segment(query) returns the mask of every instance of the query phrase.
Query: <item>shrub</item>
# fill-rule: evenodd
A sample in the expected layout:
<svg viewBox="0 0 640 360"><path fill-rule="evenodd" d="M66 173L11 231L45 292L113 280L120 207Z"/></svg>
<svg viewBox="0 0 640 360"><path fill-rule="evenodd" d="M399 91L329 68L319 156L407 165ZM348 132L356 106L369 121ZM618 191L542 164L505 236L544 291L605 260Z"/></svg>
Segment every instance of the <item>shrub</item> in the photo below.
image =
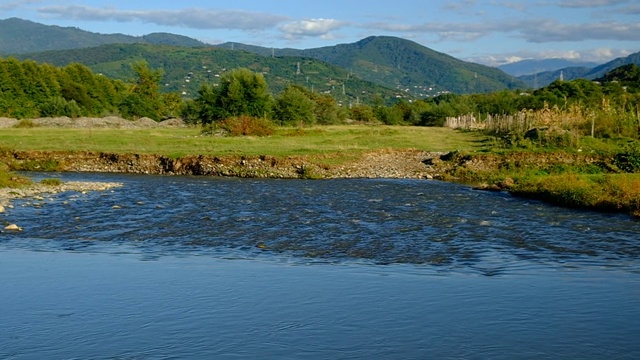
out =
<svg viewBox="0 0 640 360"><path fill-rule="evenodd" d="M203 133L212 134L220 131L229 136L268 136L274 134L274 125L268 120L244 115L242 116L234 117L218 122L212 124L203 128Z"/></svg>
<svg viewBox="0 0 640 360"><path fill-rule="evenodd" d="M39 182L43 185L48 186L58 186L62 184L62 182L60 179L56 178L45 178L47 179L43 179Z"/></svg>
<svg viewBox="0 0 640 360"><path fill-rule="evenodd" d="M640 172L640 142L636 141L630 141L625 147L623 151L615 155L613 162L617 167L626 172L633 173Z"/></svg>
<svg viewBox="0 0 640 360"><path fill-rule="evenodd" d="M13 126L15 128L32 128L40 126L32 121L33 120L28 119L23 119Z"/></svg>

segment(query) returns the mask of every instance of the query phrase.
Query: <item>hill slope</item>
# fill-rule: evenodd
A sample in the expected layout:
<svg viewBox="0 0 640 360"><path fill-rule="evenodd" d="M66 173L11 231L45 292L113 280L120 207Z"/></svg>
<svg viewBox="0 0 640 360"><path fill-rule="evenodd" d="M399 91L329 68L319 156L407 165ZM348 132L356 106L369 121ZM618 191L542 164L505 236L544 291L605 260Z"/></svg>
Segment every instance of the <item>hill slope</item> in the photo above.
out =
<svg viewBox="0 0 640 360"><path fill-rule="evenodd" d="M480 93L525 86L520 81L495 68L463 61L433 50L411 41L395 37L383 36L371 36L355 43L303 50L289 49L273 49L234 43L217 45L222 48L248 51L265 56L299 56L317 59L339 66L366 80L408 92L418 97L422 97L448 91L459 93Z"/></svg>
<svg viewBox="0 0 640 360"><path fill-rule="evenodd" d="M566 80L573 80L581 78L589 80L594 80L603 76L609 72L624 65L633 64L640 65L640 52L638 52L625 57L617 58L609 62L592 68L584 67L573 67L565 68L553 71L548 71L530 75L521 76L518 78L531 87L543 87L548 85L562 76Z"/></svg>
<svg viewBox="0 0 640 360"><path fill-rule="evenodd" d="M163 80L165 91L176 91L193 98L204 82L215 83L224 71L240 67L245 67L264 74L273 93L279 93L288 84L296 84L304 86L316 92L329 94L346 104L360 101L371 102L376 94L390 101L397 96L398 92L349 75L345 70L322 61L306 58L293 57L273 58L242 51L233 51L209 47L193 48L147 44L109 44L91 48L54 51L19 55L15 57L61 66L76 62L86 65L94 71L112 78L131 81L135 77L130 64L140 61L146 61L150 68L163 70L165 75Z"/></svg>
<svg viewBox="0 0 640 360"><path fill-rule="evenodd" d="M275 49L232 43L218 45L222 48L246 51L266 57L276 57L297 58L296 62L306 58L317 59L340 67L349 72L348 76L354 76L385 87L393 88L411 97L423 97L436 95L443 92L470 93L477 93L524 87L524 83L495 68L462 61L453 57L433 50L411 41L395 37L378 36L369 37L355 43L303 50L291 49ZM197 40L178 35L163 33L151 34L139 37L120 34L99 34L68 27L50 26L15 18L0 20L0 55L22 54L53 50L65 50L87 48L116 43L125 44L141 43L191 47L211 47Z"/></svg>
<svg viewBox="0 0 640 360"><path fill-rule="evenodd" d="M102 34L85 31L77 28L69 27L50 26L16 18L0 20L0 54L4 55L17 54L54 50L75 49L99 46L104 44L121 43L142 43L163 44L192 47L199 46L205 46L206 44L194 39L178 35L163 33L150 34L140 37L118 34Z"/></svg>
<svg viewBox="0 0 640 360"><path fill-rule="evenodd" d="M555 58L553 59L547 59L537 60L529 59L497 66L497 68L509 74L517 77L525 75L531 75L547 71L551 72L571 67L582 67L591 68L599 65L598 63L588 62L581 62L564 59Z"/></svg>

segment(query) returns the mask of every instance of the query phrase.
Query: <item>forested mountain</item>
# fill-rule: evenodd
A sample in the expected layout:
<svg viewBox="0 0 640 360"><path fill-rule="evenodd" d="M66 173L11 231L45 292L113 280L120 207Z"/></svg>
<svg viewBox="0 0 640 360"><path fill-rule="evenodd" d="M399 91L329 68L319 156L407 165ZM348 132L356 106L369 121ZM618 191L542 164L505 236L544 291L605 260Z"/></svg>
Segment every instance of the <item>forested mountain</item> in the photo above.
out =
<svg viewBox="0 0 640 360"><path fill-rule="evenodd" d="M330 94L337 100L346 104L359 102L370 103L377 94L388 101L403 95L393 90L350 75L346 70L319 60L297 57L266 57L243 51L234 51L209 47L192 48L163 45L141 44L110 44L97 47L17 55L21 59L30 59L59 66L63 66L76 62L86 65L94 71L112 78L128 81L134 77L130 64L145 60L151 69L161 69L164 73L163 83L165 92L178 92L187 97L193 97L204 83L217 83L220 76L226 71L241 67L264 74L272 93L279 93L289 84L301 85L317 93Z"/></svg>
<svg viewBox="0 0 640 360"><path fill-rule="evenodd" d="M235 43L226 43L218 46L230 50L242 50L266 57L287 58L297 58L293 62L306 61L299 58L310 58L320 60L340 67L346 70L349 74L385 87L394 89L412 97L424 98L446 92L465 93L486 92L524 87L525 84L497 69L473 63L466 62L433 50L411 41L394 37L378 36L364 39L355 43L303 50L291 49L274 49ZM128 44L137 43L169 45L187 47L212 47L197 40L174 34L158 33L138 37L121 34L100 34L69 27L50 26L15 18L0 20L0 54L5 56L54 50L62 50L88 48L109 44Z"/></svg>
<svg viewBox="0 0 640 360"><path fill-rule="evenodd" d="M592 68L584 67L573 67L565 68L553 71L548 71L530 75L520 76L519 79L523 81L528 85L535 88L546 86L550 84L561 77L565 80L583 79L592 80L603 76L609 72L624 65L631 64L640 65L640 52L638 52L625 57L617 58L609 62Z"/></svg>
<svg viewBox="0 0 640 360"><path fill-rule="evenodd" d="M424 97L448 91L458 93L480 93L506 89L512 89L525 86L520 81L495 68L463 61L433 50L411 41L395 37L383 36L371 36L355 43L303 50L289 49L273 49L235 43L217 45L222 48L248 51L265 56L298 56L319 59L346 69L351 73L369 81L411 93L417 97Z"/></svg>
<svg viewBox="0 0 640 360"><path fill-rule="evenodd" d="M99 46L104 44L119 43L141 43L162 44L191 47L200 46L206 46L206 44L194 39L178 35L163 33L155 33L139 37L121 34L101 34L85 31L77 28L69 27L50 26L16 18L0 20L0 55L18 54L53 50L74 49Z"/></svg>
<svg viewBox="0 0 640 360"><path fill-rule="evenodd" d="M497 68L509 74L517 77L525 75L531 75L543 72L551 72L571 67L580 67L591 68L599 65L598 63L590 62L582 62L557 58L552 59L539 59L541 60L528 59L498 66Z"/></svg>

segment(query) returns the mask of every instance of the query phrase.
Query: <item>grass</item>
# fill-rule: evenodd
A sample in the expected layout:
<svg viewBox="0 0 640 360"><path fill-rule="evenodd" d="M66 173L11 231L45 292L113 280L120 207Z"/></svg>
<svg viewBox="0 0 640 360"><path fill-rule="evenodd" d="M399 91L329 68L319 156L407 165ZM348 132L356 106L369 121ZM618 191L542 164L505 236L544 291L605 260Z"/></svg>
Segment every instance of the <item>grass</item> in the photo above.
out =
<svg viewBox="0 0 640 360"><path fill-rule="evenodd" d="M7 167L4 164L0 163L0 188L19 188L31 184L31 181L25 177L19 176L9 171Z"/></svg>
<svg viewBox="0 0 640 360"><path fill-rule="evenodd" d="M518 178L512 191L516 195L532 197L565 206L597 209L607 211L624 211L629 212L636 216L640 216L640 174L586 174L564 173L566 174L526 177Z"/></svg>
<svg viewBox="0 0 640 360"><path fill-rule="evenodd" d="M0 146L14 150L33 151L89 151L164 155L175 158L187 155L260 155L283 156L303 155L310 156L337 153L356 153L385 148L405 149L410 148L428 151L449 151L459 149L473 150L481 148L486 138L478 133L456 131L446 128L349 125L306 128L279 128L274 135L266 137L221 137L201 135L200 130L195 128L168 129L92 129L18 128L4 129L0 134Z"/></svg>

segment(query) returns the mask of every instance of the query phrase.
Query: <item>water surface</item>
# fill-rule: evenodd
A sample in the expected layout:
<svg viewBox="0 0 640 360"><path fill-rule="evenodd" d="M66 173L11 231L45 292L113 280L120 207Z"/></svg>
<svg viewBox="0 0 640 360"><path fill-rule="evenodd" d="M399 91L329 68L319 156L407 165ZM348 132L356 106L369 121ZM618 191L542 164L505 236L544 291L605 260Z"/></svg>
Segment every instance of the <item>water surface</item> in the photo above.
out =
<svg viewBox="0 0 640 360"><path fill-rule="evenodd" d="M538 359L551 358L640 359L640 238L640 223L624 215L564 209L499 193L479 192L457 184L410 180L330 180L326 181L264 180L88 174L64 174L63 180L121 181L125 187L104 193L64 193L39 201L20 201L3 217L25 228L20 234L0 233L0 324L0 359L60 359L305 358L316 359L399 358Z"/></svg>

